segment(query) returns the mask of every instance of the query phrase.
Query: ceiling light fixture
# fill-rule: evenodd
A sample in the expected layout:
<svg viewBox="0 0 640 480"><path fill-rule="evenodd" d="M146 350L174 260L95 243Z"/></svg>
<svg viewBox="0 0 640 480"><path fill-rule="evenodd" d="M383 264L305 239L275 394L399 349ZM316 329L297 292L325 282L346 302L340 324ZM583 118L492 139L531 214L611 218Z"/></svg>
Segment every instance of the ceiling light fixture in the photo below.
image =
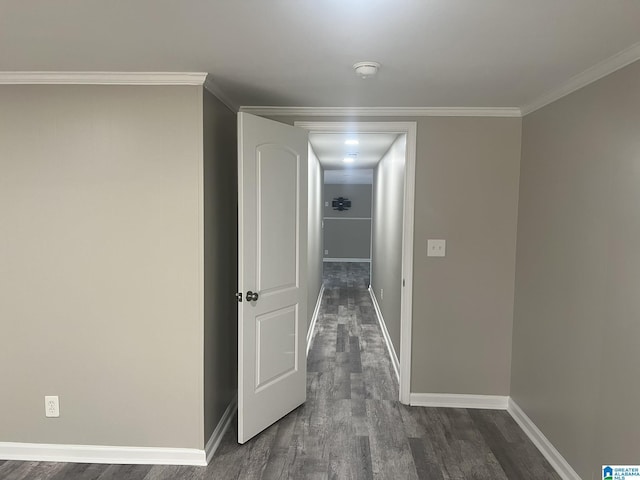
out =
<svg viewBox="0 0 640 480"><path fill-rule="evenodd" d="M347 145L359 145L359 141L354 139L350 139L352 140L346 140L345 143Z"/></svg>
<svg viewBox="0 0 640 480"><path fill-rule="evenodd" d="M352 157L345 157L343 160L344 163L353 163L355 159Z"/></svg>
<svg viewBox="0 0 640 480"><path fill-rule="evenodd" d="M354 63L353 68L358 76L359 76L363 79L373 78L376 74L381 65L379 63L371 61L365 61L363 62Z"/></svg>

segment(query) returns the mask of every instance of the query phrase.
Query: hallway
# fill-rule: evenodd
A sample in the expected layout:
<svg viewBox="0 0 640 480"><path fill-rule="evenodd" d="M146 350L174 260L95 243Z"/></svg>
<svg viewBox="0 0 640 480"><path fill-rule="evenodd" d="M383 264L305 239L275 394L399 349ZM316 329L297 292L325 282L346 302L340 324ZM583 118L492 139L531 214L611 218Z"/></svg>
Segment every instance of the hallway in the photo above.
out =
<svg viewBox="0 0 640 480"><path fill-rule="evenodd" d="M0 461L0 477L4 480L40 479L82 480L257 479L322 479L535 480L560 480L548 463L505 411L408 407L398 403L398 385L367 288L369 280L369 263L325 263L325 290L312 347L308 356L307 402L243 446L236 444L235 422L227 433L209 467L76 464Z"/></svg>
<svg viewBox="0 0 640 480"><path fill-rule="evenodd" d="M242 447L237 446L234 435L228 434L205 478L236 479L341 479L516 480L560 480L555 472L506 411L409 407L398 403L398 385L367 287L369 282L369 263L324 263L325 290L311 350L308 358L307 403Z"/></svg>
<svg viewBox="0 0 640 480"><path fill-rule="evenodd" d="M506 411L409 407L398 403L398 385L367 287L369 283L369 263L324 263L325 291L308 360L307 402L299 408L241 448L234 443L234 438L228 434L205 478L236 479L342 479L515 480L560 480L552 468Z"/></svg>

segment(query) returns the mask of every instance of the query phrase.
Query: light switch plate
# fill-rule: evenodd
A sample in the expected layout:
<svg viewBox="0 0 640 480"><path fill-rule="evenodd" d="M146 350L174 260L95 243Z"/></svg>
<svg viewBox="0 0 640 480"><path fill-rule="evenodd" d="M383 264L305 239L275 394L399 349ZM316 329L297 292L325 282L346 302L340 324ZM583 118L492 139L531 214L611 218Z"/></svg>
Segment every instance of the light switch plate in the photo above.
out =
<svg viewBox="0 0 640 480"><path fill-rule="evenodd" d="M444 257L446 252L446 241L443 239L428 239L427 244L427 255L430 257Z"/></svg>

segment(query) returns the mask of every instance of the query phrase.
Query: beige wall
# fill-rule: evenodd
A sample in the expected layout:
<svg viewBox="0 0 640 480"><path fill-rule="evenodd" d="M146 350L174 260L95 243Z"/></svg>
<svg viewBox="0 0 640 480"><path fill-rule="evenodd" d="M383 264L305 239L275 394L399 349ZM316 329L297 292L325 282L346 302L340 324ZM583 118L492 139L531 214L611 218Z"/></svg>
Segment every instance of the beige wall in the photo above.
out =
<svg viewBox="0 0 640 480"><path fill-rule="evenodd" d="M364 218L371 217L372 205L372 185L370 184L324 183L325 201L329 203L323 207L323 213L324 217L331 217L350 218L355 217ZM347 210L342 211L334 210L331 203L333 199L340 196L345 197L352 201L351 207Z"/></svg>
<svg viewBox="0 0 640 480"><path fill-rule="evenodd" d="M372 184L328 184L324 183L324 192L325 204L323 208L324 220L324 235L323 250L329 252L322 255L326 258L351 259L370 259L371 251L371 223L372 201ZM334 210L331 203L333 198L343 197L347 198L352 202L352 206L347 210L342 211Z"/></svg>
<svg viewBox="0 0 640 480"><path fill-rule="evenodd" d="M521 130L521 118L436 117L305 117L281 116L272 118L291 124L295 121L417 121L416 200L414 262L414 296L411 392L509 395L517 209ZM426 242L428 238L447 238L447 258L426 258Z"/></svg>
<svg viewBox="0 0 640 480"><path fill-rule="evenodd" d="M238 263L237 238L238 201L237 160L237 124L236 115L206 89L203 96L204 180L204 415L204 442L208 440L237 391L237 324L238 304L234 296L237 289L237 267Z"/></svg>
<svg viewBox="0 0 640 480"><path fill-rule="evenodd" d="M312 148L309 145L308 162L308 238L308 250L307 254L308 268L307 274L308 276L308 298L307 302L308 320L307 328L309 328L322 284L322 222L323 188L323 171L319 161Z"/></svg>
<svg viewBox="0 0 640 480"><path fill-rule="evenodd" d="M402 274L402 249L404 210L404 181L406 157L406 135L400 135L379 162L374 172L371 272L371 286L374 292L397 356L400 357L400 346Z"/></svg>
<svg viewBox="0 0 640 480"><path fill-rule="evenodd" d="M186 86L0 86L0 244L0 375L3 393L0 397L0 441L49 443L203 448L203 352L201 228L202 88ZM60 395L61 417L56 419L44 418L44 395Z"/></svg>
<svg viewBox="0 0 640 480"><path fill-rule="evenodd" d="M637 293L640 282L640 209L640 62L631 65L524 118L517 254L516 297L513 344L512 396L583 479L599 478L601 464L637 464L639 459L640 423L638 408L640 402L638 340L640 336L640 298Z"/></svg>

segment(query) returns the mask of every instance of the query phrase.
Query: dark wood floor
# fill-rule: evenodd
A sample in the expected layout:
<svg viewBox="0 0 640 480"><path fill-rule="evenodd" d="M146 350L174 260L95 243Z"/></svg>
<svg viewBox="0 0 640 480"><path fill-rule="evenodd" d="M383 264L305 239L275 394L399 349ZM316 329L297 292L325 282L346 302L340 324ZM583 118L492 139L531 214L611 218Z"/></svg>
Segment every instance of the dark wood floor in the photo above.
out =
<svg viewBox="0 0 640 480"><path fill-rule="evenodd" d="M40 479L71 480L267 479L389 479L468 480L560 480L554 471L506 411L408 407L398 403L398 386L368 292L368 264L354 263L325 263L325 293L308 362L308 399L305 404L243 446L237 444L235 427L227 434L209 467L137 466L0 461L0 480Z"/></svg>

